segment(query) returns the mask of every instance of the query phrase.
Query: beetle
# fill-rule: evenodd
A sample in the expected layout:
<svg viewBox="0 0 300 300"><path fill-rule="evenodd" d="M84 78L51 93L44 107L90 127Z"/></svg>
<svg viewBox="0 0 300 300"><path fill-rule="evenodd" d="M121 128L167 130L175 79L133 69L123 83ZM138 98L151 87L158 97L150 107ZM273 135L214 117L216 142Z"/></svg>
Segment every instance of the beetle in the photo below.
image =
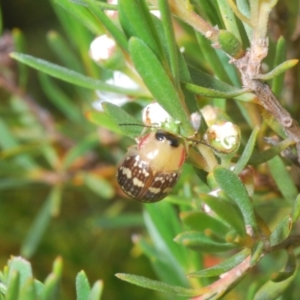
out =
<svg viewBox="0 0 300 300"><path fill-rule="evenodd" d="M124 158L118 166L116 177L119 184L123 191L129 196L141 202L150 203L159 201L168 195L180 177L182 165L183 165L187 156L187 148L184 141L174 134L162 129L158 129L149 133L138 139L138 144L134 146L130 147Z"/></svg>

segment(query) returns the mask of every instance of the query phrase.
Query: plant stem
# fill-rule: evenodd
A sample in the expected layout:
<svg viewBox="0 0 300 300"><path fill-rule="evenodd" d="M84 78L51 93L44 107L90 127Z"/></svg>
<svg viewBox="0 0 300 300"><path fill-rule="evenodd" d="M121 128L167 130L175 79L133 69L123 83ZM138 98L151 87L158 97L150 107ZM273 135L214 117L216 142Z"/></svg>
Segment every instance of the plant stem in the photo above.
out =
<svg viewBox="0 0 300 300"><path fill-rule="evenodd" d="M212 26L193 11L186 9L186 5L184 1L180 0L169 0L169 5L173 14L191 26L197 31L198 31L204 35L205 37L213 42L217 42L219 30ZM150 0L151 3L154 0Z"/></svg>

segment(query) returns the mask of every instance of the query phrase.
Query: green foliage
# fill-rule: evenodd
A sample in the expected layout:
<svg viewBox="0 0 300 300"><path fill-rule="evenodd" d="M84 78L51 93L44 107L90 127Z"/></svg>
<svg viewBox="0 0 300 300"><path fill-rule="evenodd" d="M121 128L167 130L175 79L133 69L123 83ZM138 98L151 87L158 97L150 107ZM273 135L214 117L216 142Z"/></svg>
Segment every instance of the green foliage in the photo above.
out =
<svg viewBox="0 0 300 300"><path fill-rule="evenodd" d="M52 272L47 277L44 283L41 282L34 278L30 262L20 257L12 257L8 262L7 267L6 265L1 273L0 271L1 284L0 299L23 300L23 299L30 300L41 299L46 300L55 299L59 299L59 293L62 268L62 262L61 258L57 258L54 263ZM102 285L101 281L96 282L92 289L90 286L88 279L83 271L77 274L76 283L76 289L77 299L84 300L97 300L101 299Z"/></svg>
<svg viewBox="0 0 300 300"><path fill-rule="evenodd" d="M46 187L48 192L21 245L21 255L27 258L34 258L54 218L60 216L68 188L85 196L90 203L88 232L99 227L104 230L136 226L149 232L133 236L133 253L143 253L151 264L158 280L132 274L118 273L117 277L138 286L184 298L205 299L296 299L294 295L299 295L297 261L300 238L296 231L299 214L299 177L292 174L299 164L300 138L298 123L282 107L286 105L293 116L298 114L297 96L287 92L284 74L297 64L297 59L286 60L287 47L294 51L293 39L297 39L296 17L290 18L281 37L275 37L280 21L268 29L269 14L273 8L278 13L275 1L242 0L194 1L175 0L171 1L119 0L118 5L92 0L54 0L50 2L67 36L52 31L48 36L49 46L60 62L52 62L25 53L25 40L20 30L13 31L16 50L9 56L18 62L18 81L14 80L13 71L9 66L0 74L9 88L8 109L1 111L0 130L0 191L38 183ZM185 145L186 163L182 168L180 181L163 202L143 205L143 221L140 214L134 213L113 179L117 164L129 143L120 136L138 140L147 131L155 131L158 127L168 128ZM2 299L57 299L62 268L60 259L55 262L52 272L42 284L33 278L30 264L22 258L13 258L1 274L0 291ZM55 112L43 114L44 110L27 92L28 75L27 65L39 72L39 83ZM91 287L85 274L82 270L76 277L76 299L100 299L103 285L99 280ZM106 34L116 43L110 50L110 58L92 59L89 55L89 44L95 36ZM173 119L159 122L146 121L148 127L143 128L141 110L155 100ZM135 83L134 87L112 81L116 74L125 74ZM280 8L290 13L299 11L299 0L297 5L285 4ZM266 56L265 65L271 71L262 73L262 61ZM104 208L97 217L98 201ZM102 105L102 111L95 110L95 102ZM153 16L151 10L159 10L160 17ZM49 76L73 85L63 85ZM264 80L272 80L271 88L266 84ZM95 91L100 95L101 101L96 101ZM101 244L101 249L108 249L107 243ZM168 122L176 124L174 132ZM115 13L114 17L108 17L108 11ZM199 124L193 124L194 118L198 119ZM80 247L79 237L75 247ZM300 83L295 74L294 82ZM141 151L141 144L135 151ZM8 116L14 116L13 122Z"/></svg>

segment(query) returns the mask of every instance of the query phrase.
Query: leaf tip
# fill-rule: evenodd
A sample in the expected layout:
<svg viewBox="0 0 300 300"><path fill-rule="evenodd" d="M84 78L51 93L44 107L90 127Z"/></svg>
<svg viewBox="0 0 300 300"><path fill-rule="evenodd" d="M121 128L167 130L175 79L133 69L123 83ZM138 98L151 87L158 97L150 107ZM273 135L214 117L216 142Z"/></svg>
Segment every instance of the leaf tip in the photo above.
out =
<svg viewBox="0 0 300 300"><path fill-rule="evenodd" d="M117 273L114 275L118 278L123 280L125 275L124 273Z"/></svg>
<svg viewBox="0 0 300 300"><path fill-rule="evenodd" d="M11 58L15 59L17 55L17 52L10 52L9 55Z"/></svg>

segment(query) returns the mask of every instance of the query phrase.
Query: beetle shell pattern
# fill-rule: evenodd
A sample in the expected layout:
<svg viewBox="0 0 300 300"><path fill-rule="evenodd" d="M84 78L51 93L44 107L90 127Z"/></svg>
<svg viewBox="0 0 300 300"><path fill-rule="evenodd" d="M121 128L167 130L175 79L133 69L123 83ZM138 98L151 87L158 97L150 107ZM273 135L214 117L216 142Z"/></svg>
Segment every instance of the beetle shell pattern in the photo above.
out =
<svg viewBox="0 0 300 300"><path fill-rule="evenodd" d="M118 167L117 176L117 181L124 192L129 196L141 202L156 202L161 200L168 195L180 177L181 168L186 156L186 152L184 147L177 136L162 130L158 130L157 132L153 132L141 138L138 145L131 147Z"/></svg>

